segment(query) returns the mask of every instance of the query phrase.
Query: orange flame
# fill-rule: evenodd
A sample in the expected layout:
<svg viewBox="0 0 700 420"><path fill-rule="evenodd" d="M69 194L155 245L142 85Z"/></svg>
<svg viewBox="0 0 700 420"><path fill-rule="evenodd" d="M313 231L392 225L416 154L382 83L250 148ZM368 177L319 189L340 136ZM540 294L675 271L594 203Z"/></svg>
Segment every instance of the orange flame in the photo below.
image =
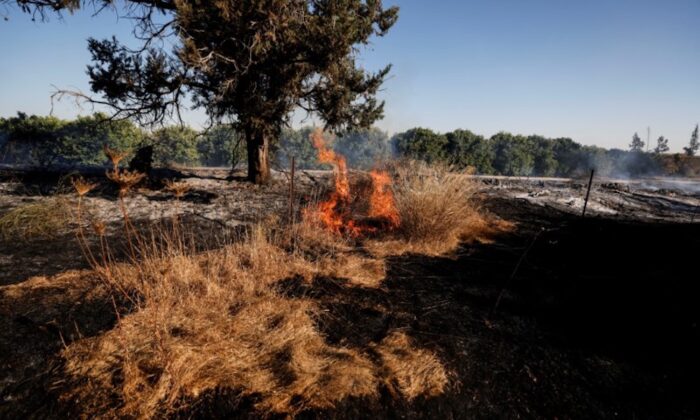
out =
<svg viewBox="0 0 700 420"><path fill-rule="evenodd" d="M319 162L333 164L334 172L334 190L328 200L320 203L314 215L325 227L335 233L346 233L352 236L356 237L365 233L377 231L376 227L360 225L351 219L350 202L350 190L346 160L343 156L328 148L321 129L316 129L310 136L314 146L317 150ZM387 172L373 170L370 174L372 181L373 189L369 199L369 217L379 219L385 223L390 230L399 225L399 215L395 205L394 198L390 188L391 180Z"/></svg>
<svg viewBox="0 0 700 420"><path fill-rule="evenodd" d="M393 194L390 188L391 182L389 174L384 171L373 170L370 173L373 183L373 190L370 199L370 203L369 216L387 220L390 228L394 228L398 226L400 221L399 215L395 203Z"/></svg>

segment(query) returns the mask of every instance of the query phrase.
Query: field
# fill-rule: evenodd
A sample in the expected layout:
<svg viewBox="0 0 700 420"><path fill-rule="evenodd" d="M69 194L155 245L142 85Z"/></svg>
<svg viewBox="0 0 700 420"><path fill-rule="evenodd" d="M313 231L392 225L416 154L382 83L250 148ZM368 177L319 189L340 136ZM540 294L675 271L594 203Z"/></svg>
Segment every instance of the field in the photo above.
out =
<svg viewBox="0 0 700 420"><path fill-rule="evenodd" d="M148 299L130 305L129 294L115 292L115 285L91 270L85 249L99 256L102 240L111 244L116 279L141 278L152 266L137 265L140 274L133 275L118 194L99 174L85 178L98 184L81 202L83 218L103 222L105 227L85 225L83 249L76 237L77 199L69 180L59 175L6 171L0 178L0 418L63 418L68 416L237 418L298 416L305 418L694 418L700 415L697 399L700 345L697 267L700 238L698 183L661 180L633 181L603 180L595 182L585 218L580 217L588 181L562 179L468 178L479 217L458 246L443 246L375 237L339 243L312 230L293 236L298 252L276 254L286 246L283 230L289 209L288 173L276 173L272 186L252 186L223 170L204 169L163 174L188 186L184 192L158 184L135 191L123 201L134 229L148 233L156 221L163 230L178 226L198 248L171 271L188 282L182 299L172 301L156 287L132 286ZM297 172L294 218L302 218L302 209L327 196L330 172ZM226 269L245 281L254 272L253 282L225 284L212 292L205 285L215 272ZM219 308L215 299L198 301L213 293L231 306ZM27 230L28 220L41 219L36 229ZM192 309L189 299L211 305ZM187 320L208 320L208 327ZM227 258L237 261L235 271Z"/></svg>

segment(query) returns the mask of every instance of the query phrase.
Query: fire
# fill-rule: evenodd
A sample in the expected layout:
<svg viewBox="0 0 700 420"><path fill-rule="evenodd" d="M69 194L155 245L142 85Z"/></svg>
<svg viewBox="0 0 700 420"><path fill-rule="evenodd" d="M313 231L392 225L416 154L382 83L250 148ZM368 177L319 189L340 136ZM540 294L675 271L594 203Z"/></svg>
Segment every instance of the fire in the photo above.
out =
<svg viewBox="0 0 700 420"><path fill-rule="evenodd" d="M358 222L352 218L350 188L348 177L347 163L343 156L328 148L324 139L322 130L317 129L310 136L314 147L318 150L319 162L333 164L334 172L334 190L328 200L321 202L313 213L316 218L326 228L337 234L345 233L355 237L377 231L377 227L367 222ZM388 173L384 171L374 170L369 173L372 180L372 191L369 197L369 210L367 216L389 230L396 228L400 221L393 194L390 188L391 179Z"/></svg>
<svg viewBox="0 0 700 420"><path fill-rule="evenodd" d="M391 179L388 173L384 171L373 170L370 173L373 183L373 188L370 200L369 217L385 219L388 223L390 228L394 228L398 226L400 221L398 211L395 205L393 193L390 188L391 183Z"/></svg>

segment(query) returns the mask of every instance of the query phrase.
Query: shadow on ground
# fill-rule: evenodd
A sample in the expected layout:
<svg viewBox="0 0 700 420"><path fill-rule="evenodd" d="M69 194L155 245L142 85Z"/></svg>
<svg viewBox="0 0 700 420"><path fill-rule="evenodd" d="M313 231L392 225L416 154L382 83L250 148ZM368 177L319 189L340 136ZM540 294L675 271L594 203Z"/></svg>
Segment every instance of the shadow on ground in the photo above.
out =
<svg viewBox="0 0 700 420"><path fill-rule="evenodd" d="M700 415L697 399L700 368L698 281L694 275L700 242L700 224L657 224L599 219L578 219L552 210L496 199L488 207L502 217L519 222L519 229L494 243L465 246L452 258L435 258L411 255L389 259L387 277L380 289L355 288L342 279L318 278L310 285L294 278L281 281L278 289L290 297L311 297L324 308L317 324L328 342L371 352L371 344L378 342L397 329L412 337L417 346L435 351L456 379L446 395L409 402L392 397L386 389L378 401L348 400L333 410L300 413L300 418L515 418L519 417L568 418L691 418ZM179 413L184 417L255 417L250 400L235 399L235 394L223 392L203 396L195 406L195 412ZM38 380L35 395L45 395L46 399L7 400L7 390L0 392L5 401L0 415L48 414L52 396ZM540 232L509 285L497 312L490 314L496 298L536 233ZM2 313L3 323L21 337L28 320ZM95 310L108 311L104 302L95 302ZM50 366L56 356L44 357L44 366ZM79 325L86 320L71 319L64 322ZM74 328L59 321L57 329ZM98 331L109 325L108 321L91 331Z"/></svg>

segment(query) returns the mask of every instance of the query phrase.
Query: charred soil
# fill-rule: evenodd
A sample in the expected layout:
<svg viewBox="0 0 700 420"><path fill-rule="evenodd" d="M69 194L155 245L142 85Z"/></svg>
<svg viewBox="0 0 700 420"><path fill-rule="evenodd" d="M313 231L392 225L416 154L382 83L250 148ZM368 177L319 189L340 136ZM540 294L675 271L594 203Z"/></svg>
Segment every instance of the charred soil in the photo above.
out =
<svg viewBox="0 0 700 420"><path fill-rule="evenodd" d="M697 253L700 248L700 223L622 220L597 216L584 219L546 206L490 195L484 205L503 219L517 223L517 228L492 242L464 245L449 256L406 255L388 258L386 278L378 288L359 287L342 278L316 278L311 284L292 277L276 285L287 298L313 299L322 309L316 323L327 343L349 348L376 358L376 345L397 330L409 337L417 347L434 352L452 374L447 391L442 395L408 401L393 394L391 386L381 386L379 399L347 399L330 411L301 411L300 418L694 418L700 416L697 400L700 344L697 267ZM17 269L0 289L0 418L64 418L75 408L58 402L63 384L61 352L65 344L109 330L116 323L112 300L100 284L81 272L34 278L20 282ZM256 417L254 396L241 399L229 391L202 394L191 410L174 417ZM67 238L59 235L34 250L65 249ZM17 245L3 243L2 252L18 251L24 259L31 257ZM29 275L51 275L63 268L49 265L47 271L27 270ZM494 312L494 302L505 287L503 298Z"/></svg>

